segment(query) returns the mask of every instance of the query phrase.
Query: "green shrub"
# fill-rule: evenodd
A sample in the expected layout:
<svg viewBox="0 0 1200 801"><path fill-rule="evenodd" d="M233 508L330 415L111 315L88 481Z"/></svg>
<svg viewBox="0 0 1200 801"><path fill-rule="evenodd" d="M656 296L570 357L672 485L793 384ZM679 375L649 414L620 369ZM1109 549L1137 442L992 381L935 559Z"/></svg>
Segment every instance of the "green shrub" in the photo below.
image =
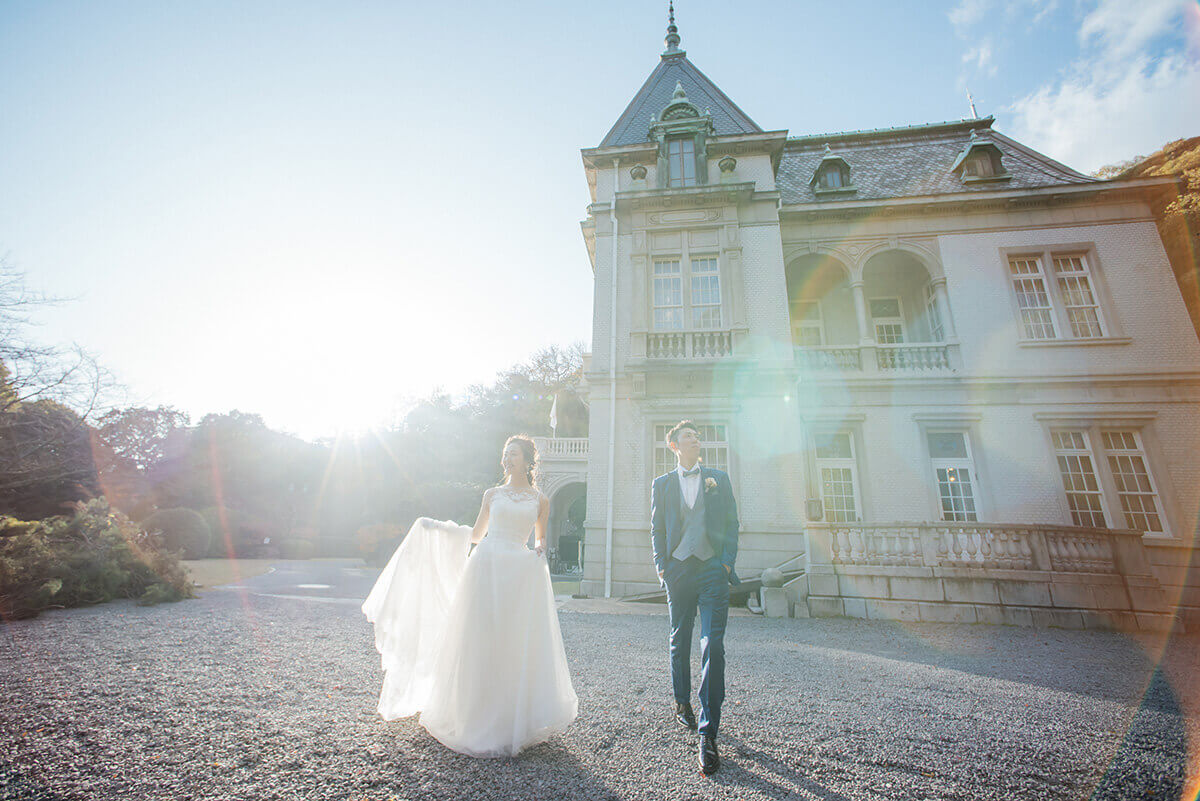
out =
<svg viewBox="0 0 1200 801"><path fill-rule="evenodd" d="M47 608L63 608L101 603L120 598L137 599L141 604L195 597L192 584L175 553L165 550L157 537L151 536L123 515L112 510L104 498L76 504L74 514L26 522L0 517L0 616L7 618L28 618Z"/></svg>
<svg viewBox="0 0 1200 801"><path fill-rule="evenodd" d="M204 558L209 552L212 535L208 524L200 514L193 510L185 508L175 508L156 511L141 522L142 528L148 532L161 532L163 545L167 550L181 552L184 559L195 559Z"/></svg>

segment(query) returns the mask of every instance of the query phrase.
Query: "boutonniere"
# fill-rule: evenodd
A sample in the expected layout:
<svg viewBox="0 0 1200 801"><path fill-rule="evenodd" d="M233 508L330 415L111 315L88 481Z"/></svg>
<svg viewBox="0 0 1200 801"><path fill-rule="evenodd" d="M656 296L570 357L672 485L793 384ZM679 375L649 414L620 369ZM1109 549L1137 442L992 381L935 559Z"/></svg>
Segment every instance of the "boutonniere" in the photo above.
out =
<svg viewBox="0 0 1200 801"><path fill-rule="evenodd" d="M710 476L705 478L705 492L714 492L717 488L717 483L716 479Z"/></svg>

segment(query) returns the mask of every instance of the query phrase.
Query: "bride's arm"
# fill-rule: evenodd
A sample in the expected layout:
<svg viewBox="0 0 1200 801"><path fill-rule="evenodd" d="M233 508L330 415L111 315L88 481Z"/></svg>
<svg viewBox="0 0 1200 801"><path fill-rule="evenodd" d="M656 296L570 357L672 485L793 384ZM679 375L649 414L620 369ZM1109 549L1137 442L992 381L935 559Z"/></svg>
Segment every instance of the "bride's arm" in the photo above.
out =
<svg viewBox="0 0 1200 801"><path fill-rule="evenodd" d="M549 502L547 497L543 494L539 494L539 512L537 520L535 524L535 549L539 556L545 552L546 546L546 535L549 511Z"/></svg>
<svg viewBox="0 0 1200 801"><path fill-rule="evenodd" d="M490 514L490 499L495 489L489 489L485 491L482 499L480 511L478 515L472 531L471 540L473 544L480 542L486 533Z"/></svg>

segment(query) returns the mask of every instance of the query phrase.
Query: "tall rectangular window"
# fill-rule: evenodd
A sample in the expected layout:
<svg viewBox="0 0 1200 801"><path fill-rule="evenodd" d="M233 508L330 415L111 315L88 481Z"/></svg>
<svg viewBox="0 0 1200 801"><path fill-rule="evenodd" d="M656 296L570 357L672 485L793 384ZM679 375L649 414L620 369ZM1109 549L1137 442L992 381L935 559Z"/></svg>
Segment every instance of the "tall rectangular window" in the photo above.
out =
<svg viewBox="0 0 1200 801"><path fill-rule="evenodd" d="M950 432L928 432L927 438L943 521L974 522L978 520L976 501L975 472L965 431Z"/></svg>
<svg viewBox="0 0 1200 801"><path fill-rule="evenodd" d="M869 301L870 311L875 330L876 340L879 344L896 344L904 342L903 321L900 298L895 297L874 298Z"/></svg>
<svg viewBox="0 0 1200 801"><path fill-rule="evenodd" d="M683 328L683 301L681 263L679 259L655 259L653 266L654 327L657 330L675 330Z"/></svg>
<svg viewBox="0 0 1200 801"><path fill-rule="evenodd" d="M695 145L693 139L680 137L668 140L669 176L668 186L673 188L692 186L696 185L696 170Z"/></svg>
<svg viewBox="0 0 1200 801"><path fill-rule="evenodd" d="M1093 338L1103 336L1099 304L1094 293L1091 277L1086 258L1082 253L1053 256L1054 269L1057 276L1059 292L1073 336L1081 338Z"/></svg>
<svg viewBox="0 0 1200 801"><path fill-rule="evenodd" d="M822 309L819 301L793 301L791 314L793 333L793 344L802 347L819 347L824 345Z"/></svg>
<svg viewBox="0 0 1200 801"><path fill-rule="evenodd" d="M1086 430L1056 430L1051 432L1055 453L1071 516L1073 525L1096 527L1107 527L1103 501L1103 495L1096 473Z"/></svg>
<svg viewBox="0 0 1200 801"><path fill-rule="evenodd" d="M932 342L940 342L944 341L944 328L937 305L936 294L936 288L930 283L924 286L924 297L926 313Z"/></svg>
<svg viewBox="0 0 1200 801"><path fill-rule="evenodd" d="M693 327L699 329L712 329L721 327L721 293L718 260L716 256L691 257L689 261L691 276L691 299L693 318Z"/></svg>
<svg viewBox="0 0 1200 801"><path fill-rule="evenodd" d="M1115 483L1121 508L1128 528L1149 533L1165 533L1159 496L1147 466L1139 432L1132 430L1106 431L1102 434L1107 462Z"/></svg>
<svg viewBox="0 0 1200 801"><path fill-rule="evenodd" d="M1057 337L1053 319L1053 311L1039 257L1011 257L1008 262L1026 339L1052 339Z"/></svg>
<svg viewBox="0 0 1200 801"><path fill-rule="evenodd" d="M859 484L852 435L848 432L820 433L814 435L814 448L825 519L832 522L854 522L860 520Z"/></svg>
<svg viewBox="0 0 1200 801"><path fill-rule="evenodd" d="M727 427L723 424L698 424L702 446L701 451L701 458L703 466L716 468L728 472L729 468L729 444L727 440ZM675 422L654 425L655 459L655 476L661 475L676 468L677 460L673 452L666 443L667 432L675 426Z"/></svg>

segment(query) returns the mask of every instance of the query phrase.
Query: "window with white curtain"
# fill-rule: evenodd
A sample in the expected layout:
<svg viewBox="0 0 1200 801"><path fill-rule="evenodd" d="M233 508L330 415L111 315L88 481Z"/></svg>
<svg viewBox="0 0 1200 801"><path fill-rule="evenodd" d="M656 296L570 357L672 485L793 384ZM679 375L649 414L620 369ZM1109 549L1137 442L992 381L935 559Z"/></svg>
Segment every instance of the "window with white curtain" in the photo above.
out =
<svg viewBox="0 0 1200 801"><path fill-rule="evenodd" d="M969 439L966 431L928 431L927 440L937 489L941 515L944 521L969 522L978 521L977 498L977 476L970 450Z"/></svg>
<svg viewBox="0 0 1200 801"><path fill-rule="evenodd" d="M816 467L824 510L825 520L833 522L853 522L861 520L861 508L854 439L851 433L846 431L818 432L813 435L813 442Z"/></svg>

